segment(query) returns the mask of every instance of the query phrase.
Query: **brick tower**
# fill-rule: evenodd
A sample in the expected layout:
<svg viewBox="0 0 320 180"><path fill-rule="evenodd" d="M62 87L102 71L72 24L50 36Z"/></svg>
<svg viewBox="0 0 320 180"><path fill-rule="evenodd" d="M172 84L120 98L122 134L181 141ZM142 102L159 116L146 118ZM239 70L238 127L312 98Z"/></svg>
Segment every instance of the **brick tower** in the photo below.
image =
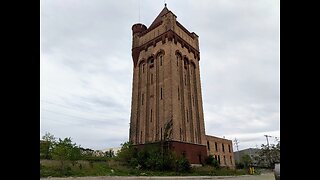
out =
<svg viewBox="0 0 320 180"><path fill-rule="evenodd" d="M129 140L135 145L140 146L147 143L168 142L170 147L177 153L185 155L191 163L196 164L202 163L207 155L207 151L206 147L207 143L205 132L202 102L199 61L200 61L198 36L194 32L190 32L181 24L176 19L177 17L165 6L164 8L148 28L144 25L139 23L132 26L133 38L132 44L133 72L133 82Z"/></svg>

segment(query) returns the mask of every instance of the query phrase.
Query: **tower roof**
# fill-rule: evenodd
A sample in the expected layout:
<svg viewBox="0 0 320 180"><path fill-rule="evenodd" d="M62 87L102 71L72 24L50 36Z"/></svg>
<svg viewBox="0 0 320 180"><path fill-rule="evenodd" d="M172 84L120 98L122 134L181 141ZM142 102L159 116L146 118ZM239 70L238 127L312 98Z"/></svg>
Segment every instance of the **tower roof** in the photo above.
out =
<svg viewBox="0 0 320 180"><path fill-rule="evenodd" d="M169 10L167 10L169 9L165 6L158 16L156 18L152 23L148 29L152 29L156 26L157 26L158 23L162 21L162 16L171 11Z"/></svg>

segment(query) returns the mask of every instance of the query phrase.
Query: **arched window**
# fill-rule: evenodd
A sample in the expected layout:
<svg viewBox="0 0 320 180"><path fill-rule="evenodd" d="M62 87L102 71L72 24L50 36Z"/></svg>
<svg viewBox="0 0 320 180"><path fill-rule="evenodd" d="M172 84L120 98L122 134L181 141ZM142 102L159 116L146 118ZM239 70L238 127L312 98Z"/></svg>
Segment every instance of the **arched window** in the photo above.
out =
<svg viewBox="0 0 320 180"><path fill-rule="evenodd" d="M176 58L177 68L179 65L179 60L183 59L182 58L182 55L179 50L176 50L175 55L176 53Z"/></svg>
<svg viewBox="0 0 320 180"><path fill-rule="evenodd" d="M152 56L148 59L148 63L150 68L154 67L154 58Z"/></svg>
<svg viewBox="0 0 320 180"><path fill-rule="evenodd" d="M139 64L140 72L141 70L143 74L144 73L145 61L143 60L141 60Z"/></svg>
<svg viewBox="0 0 320 180"><path fill-rule="evenodd" d="M156 53L156 56L157 62L158 60L161 67L163 64L165 51L162 49L161 49Z"/></svg>

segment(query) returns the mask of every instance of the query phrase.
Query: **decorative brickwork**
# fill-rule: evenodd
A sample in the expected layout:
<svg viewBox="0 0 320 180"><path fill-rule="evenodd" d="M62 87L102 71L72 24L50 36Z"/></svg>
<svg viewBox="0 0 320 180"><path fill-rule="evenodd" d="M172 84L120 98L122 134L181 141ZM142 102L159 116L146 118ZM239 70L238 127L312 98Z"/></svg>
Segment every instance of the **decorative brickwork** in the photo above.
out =
<svg viewBox="0 0 320 180"><path fill-rule="evenodd" d="M143 146L143 144L154 143L165 141L170 142L170 147L178 153L184 153L191 163L201 164L207 156L207 137L205 134L201 88L199 63L200 57L198 36L194 32L190 32L177 21L175 15L165 7L156 18L149 28L142 24L134 24L132 27L133 37L132 46L133 70L132 98L130 124L129 139L134 145Z"/></svg>

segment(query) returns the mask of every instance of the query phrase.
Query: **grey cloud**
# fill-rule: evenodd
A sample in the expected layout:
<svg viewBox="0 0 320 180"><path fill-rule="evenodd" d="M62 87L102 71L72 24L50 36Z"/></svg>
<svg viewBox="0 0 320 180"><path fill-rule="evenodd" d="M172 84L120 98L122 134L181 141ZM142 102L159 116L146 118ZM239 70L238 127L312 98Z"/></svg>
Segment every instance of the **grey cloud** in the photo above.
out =
<svg viewBox="0 0 320 180"><path fill-rule="evenodd" d="M74 141L83 146L98 149L118 146L128 139L132 83L131 26L138 21L139 9L137 0L118 1L90 0L46 0L41 2L41 97L42 101L41 126L41 135L48 131L59 137L73 137ZM266 142L262 134L269 133L276 136L279 132L279 2L275 0L240 1L236 0L168 1L166 6L177 15L177 20L188 29L197 33L200 38L200 50L201 56L200 65L204 112L207 134L233 139L237 137L241 143L241 148L250 147ZM163 1L140 1L140 21L148 27L163 8Z"/></svg>

